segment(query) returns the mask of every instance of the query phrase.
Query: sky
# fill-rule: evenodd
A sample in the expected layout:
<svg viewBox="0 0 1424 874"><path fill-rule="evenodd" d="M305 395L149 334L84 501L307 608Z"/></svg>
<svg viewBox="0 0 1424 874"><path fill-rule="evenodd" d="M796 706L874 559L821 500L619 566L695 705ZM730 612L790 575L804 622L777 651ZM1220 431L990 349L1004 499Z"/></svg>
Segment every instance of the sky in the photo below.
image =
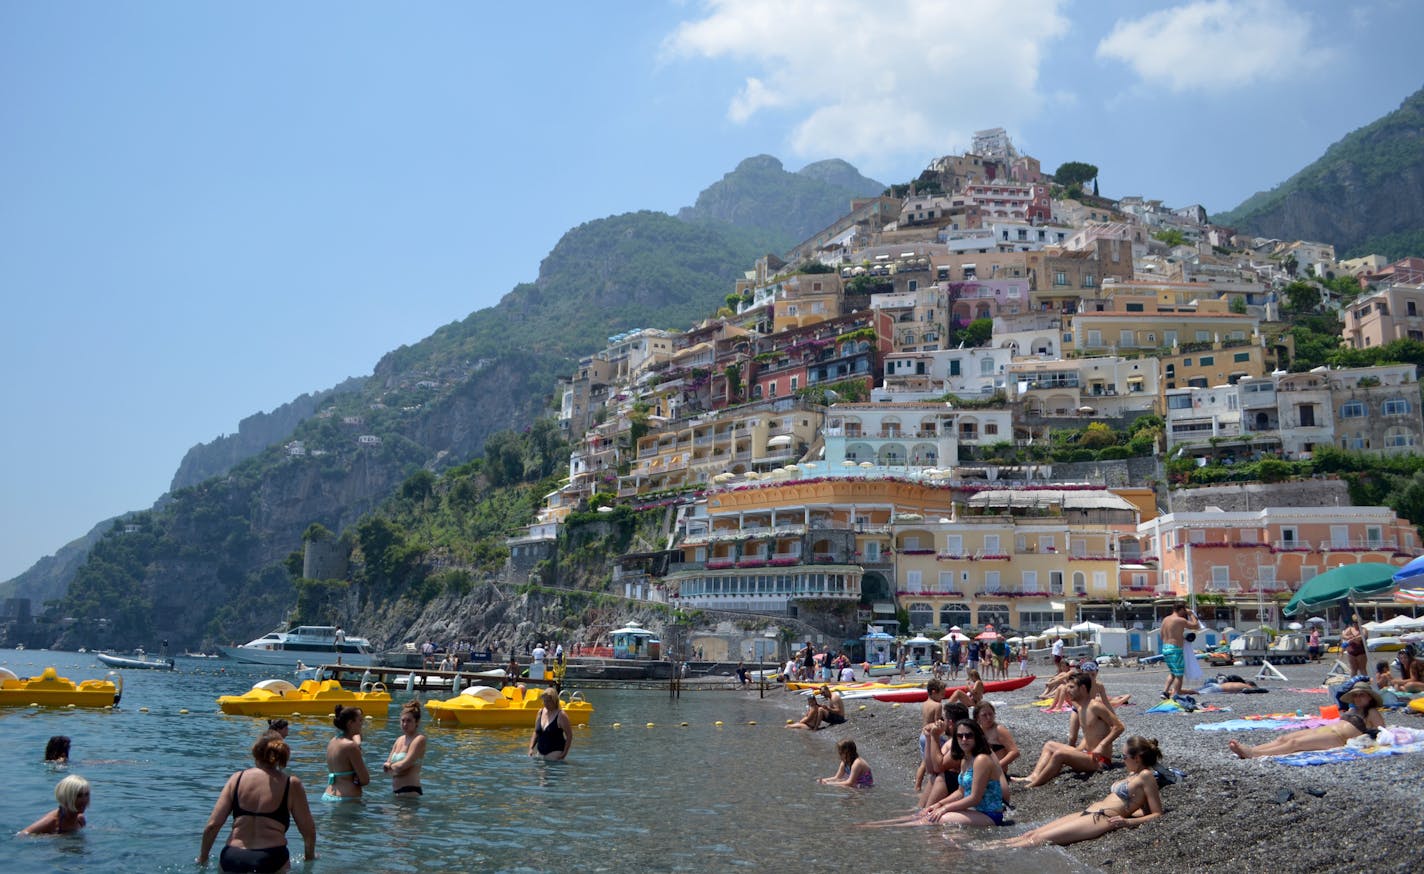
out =
<svg viewBox="0 0 1424 874"><path fill-rule="evenodd" d="M750 155L773 154L789 169L839 157L884 183L908 181L937 156L964 151L974 130L1000 126L1048 171L1071 159L1098 165L1103 196L1139 195L1221 211L1286 179L1346 133L1383 115L1424 84L1424 4L1403 0L1197 0L1193 2L916 0L719 0L392 4L351 0L272 4L15 0L0 5L0 308L0 580L9 579L106 518L153 504L190 447L236 431L241 418L370 371L383 354L496 302L516 284L536 279L540 261L565 231L587 221L640 208L674 212Z"/></svg>

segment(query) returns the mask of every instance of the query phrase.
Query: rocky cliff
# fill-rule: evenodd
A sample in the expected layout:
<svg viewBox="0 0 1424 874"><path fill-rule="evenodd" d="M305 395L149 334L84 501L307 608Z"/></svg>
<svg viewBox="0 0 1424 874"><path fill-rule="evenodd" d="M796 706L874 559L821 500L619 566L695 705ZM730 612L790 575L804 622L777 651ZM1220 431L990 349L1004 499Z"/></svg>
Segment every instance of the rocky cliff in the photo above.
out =
<svg viewBox="0 0 1424 874"><path fill-rule="evenodd" d="M1213 217L1213 221L1253 235L1290 240L1299 239L1334 243L1341 258L1378 251L1392 258L1424 252L1424 89L1408 97L1396 111L1351 133L1330 147L1323 156L1276 188L1252 196L1235 209Z"/></svg>

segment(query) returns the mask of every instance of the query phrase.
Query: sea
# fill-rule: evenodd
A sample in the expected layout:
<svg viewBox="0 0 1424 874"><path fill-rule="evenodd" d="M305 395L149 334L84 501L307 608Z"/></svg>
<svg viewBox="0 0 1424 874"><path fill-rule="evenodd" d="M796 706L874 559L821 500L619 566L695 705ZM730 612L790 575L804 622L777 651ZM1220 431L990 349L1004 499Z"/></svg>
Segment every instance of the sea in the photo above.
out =
<svg viewBox="0 0 1424 874"><path fill-rule="evenodd" d="M882 782L867 790L845 790L817 784L838 766L828 734L785 731L785 705L759 699L755 691L686 691L675 700L664 690L590 690L584 695L596 708L589 726L578 728L568 761L548 762L527 757L529 732L449 728L428 723L423 798L393 797L379 769L400 729L396 716L409 694L396 689L388 715L368 714L364 744L374 777L362 804L328 805L315 801L325 783L324 749L335 730L325 718L292 718L290 771L308 787L318 831L318 860L304 864L295 826L288 834L296 871L422 872L443 871L544 872L670 872L792 870L914 871L970 861L958 839L938 827L867 831L856 824L902 815L912 803L907 787ZM204 824L228 775L251 764L250 745L266 727L265 719L221 714L214 699L278 675L271 668L180 656L176 672L125 671L122 704L116 709L0 707L0 736L11 768L0 796L0 826L12 835L54 807L53 787L67 773L81 774L93 785L87 828L73 835L0 838L0 870L11 872L192 872ZM107 676L111 670L86 653L0 650L0 663L24 678L51 666L74 681ZM998 870L1047 873L1085 870L1058 849L990 853ZM45 744L53 734L72 738L72 762L63 770L42 763ZM226 826L215 845L210 871L229 830Z"/></svg>

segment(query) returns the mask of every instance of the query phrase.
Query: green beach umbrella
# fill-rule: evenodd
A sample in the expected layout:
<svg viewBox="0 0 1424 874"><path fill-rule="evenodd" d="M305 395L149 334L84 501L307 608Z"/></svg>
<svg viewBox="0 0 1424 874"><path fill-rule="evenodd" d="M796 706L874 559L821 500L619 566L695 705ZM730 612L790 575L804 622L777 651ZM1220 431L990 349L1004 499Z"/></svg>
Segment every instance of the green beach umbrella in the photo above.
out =
<svg viewBox="0 0 1424 874"><path fill-rule="evenodd" d="M1396 586L1393 576L1397 569L1394 565L1368 562L1340 566L1319 575L1305 583L1290 600L1284 609L1285 615L1295 615L1303 611L1346 601L1355 596L1369 595L1390 591Z"/></svg>

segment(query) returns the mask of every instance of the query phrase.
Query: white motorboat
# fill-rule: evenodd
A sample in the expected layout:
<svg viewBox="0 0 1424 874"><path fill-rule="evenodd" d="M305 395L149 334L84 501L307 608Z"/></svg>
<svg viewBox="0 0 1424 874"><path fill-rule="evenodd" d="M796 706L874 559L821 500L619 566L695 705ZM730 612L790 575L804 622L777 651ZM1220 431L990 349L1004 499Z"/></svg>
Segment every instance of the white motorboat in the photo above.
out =
<svg viewBox="0 0 1424 874"><path fill-rule="evenodd" d="M272 632L240 646L221 648L225 654L237 660L250 663L296 667L299 662L314 665L339 662L346 665L369 666L374 663L371 647L367 639L345 635L338 641L338 628L333 626L298 626L284 632Z"/></svg>

